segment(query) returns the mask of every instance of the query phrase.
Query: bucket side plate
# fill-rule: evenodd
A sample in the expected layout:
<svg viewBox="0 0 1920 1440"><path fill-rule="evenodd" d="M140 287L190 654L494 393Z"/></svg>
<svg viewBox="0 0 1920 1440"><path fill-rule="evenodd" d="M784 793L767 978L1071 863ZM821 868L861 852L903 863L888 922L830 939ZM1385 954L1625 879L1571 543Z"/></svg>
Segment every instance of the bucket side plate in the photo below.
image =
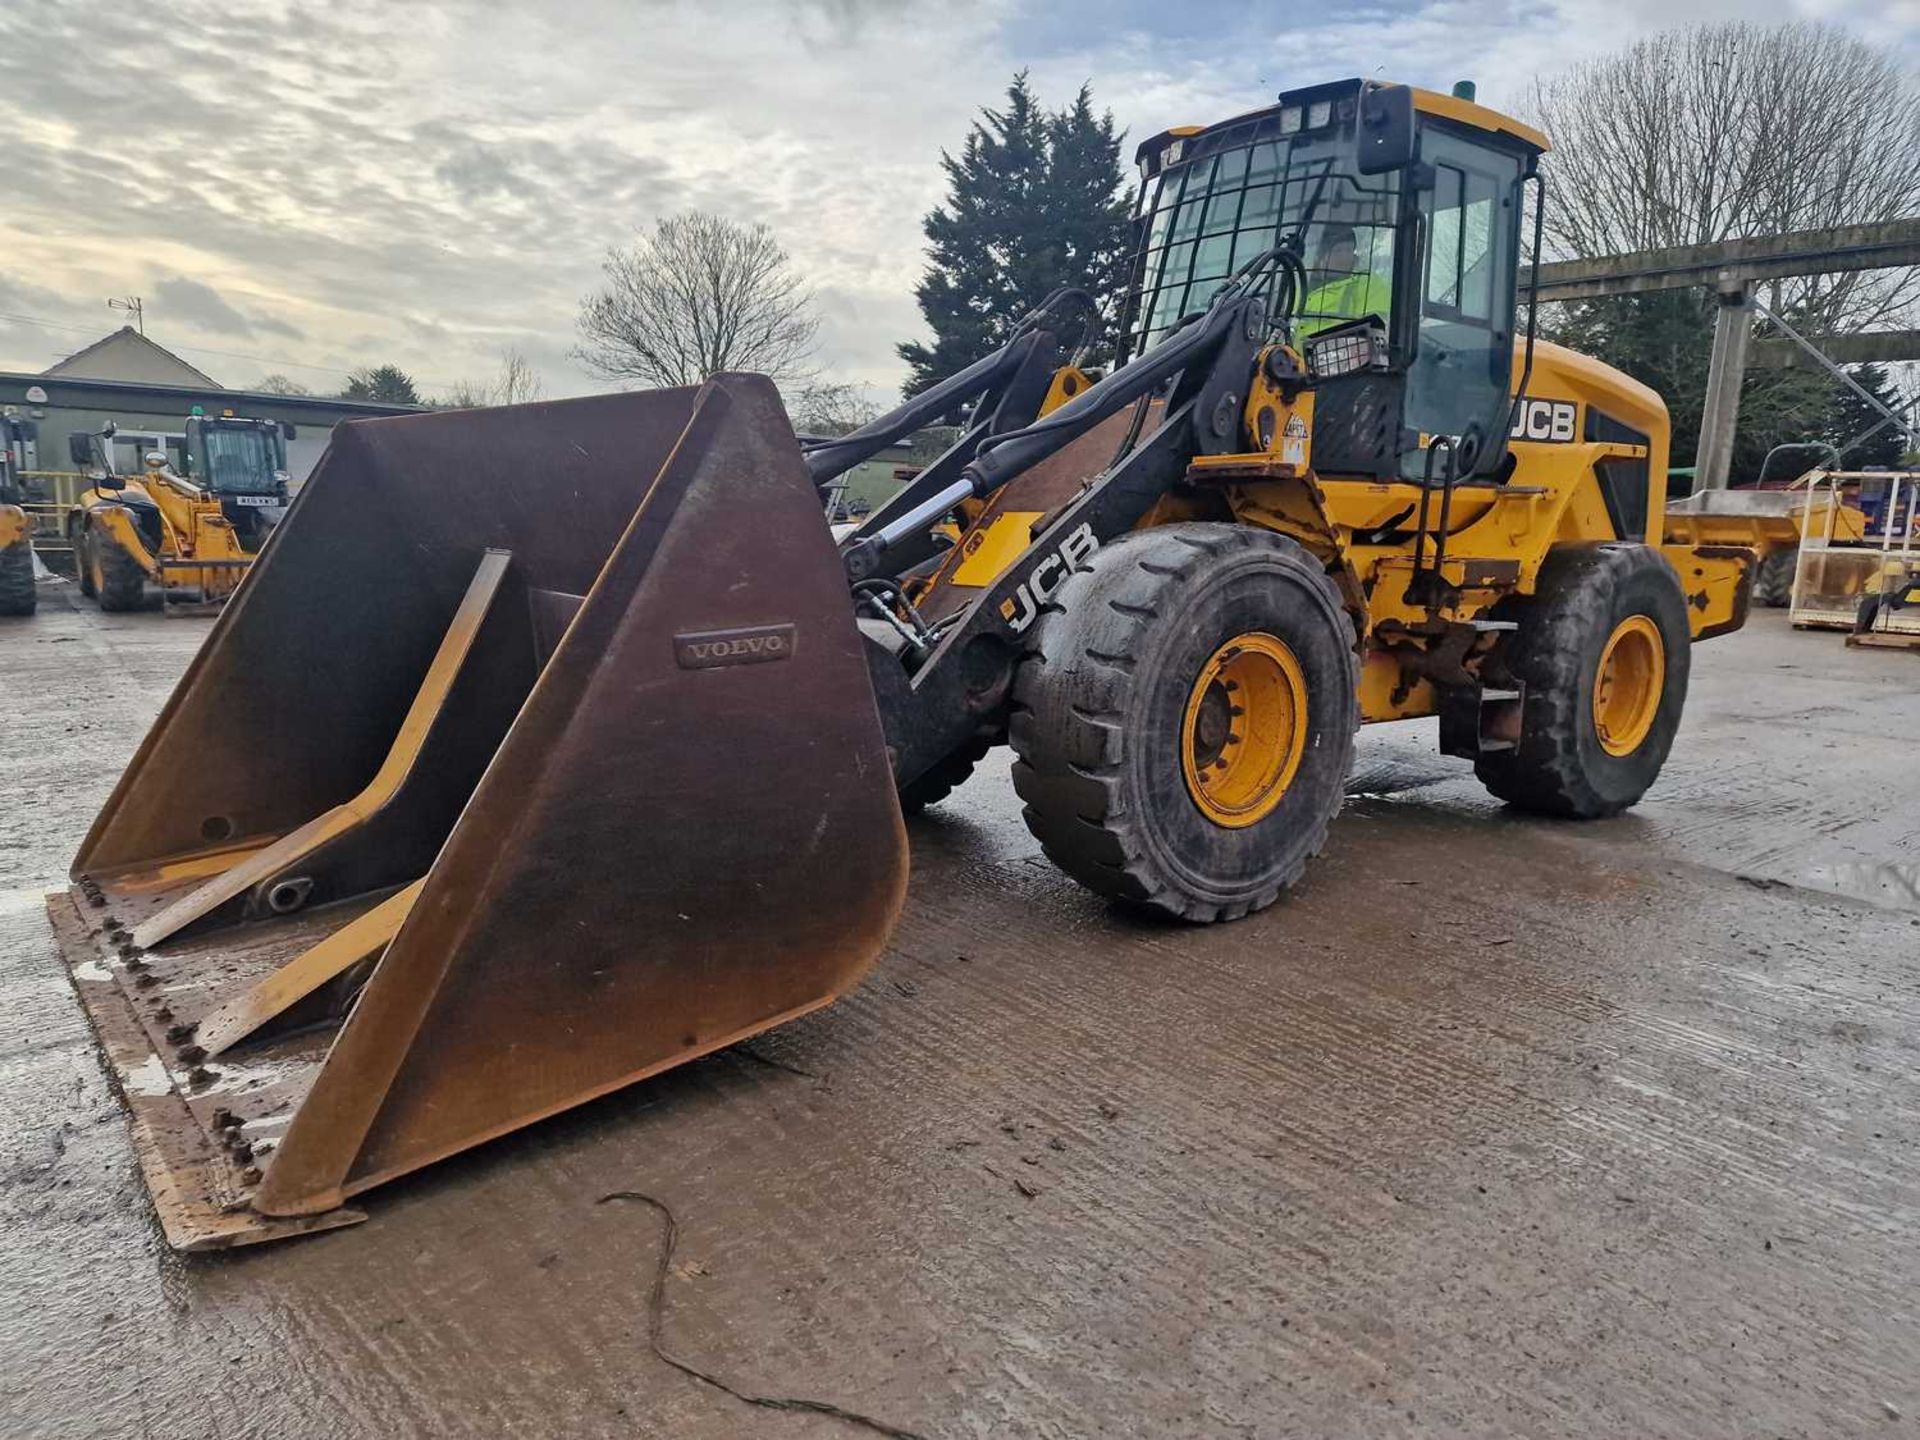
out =
<svg viewBox="0 0 1920 1440"><path fill-rule="evenodd" d="M776 391L762 377L720 376L707 384L681 438L627 527L438 858L266 1174L256 1203L271 1214L310 1214L405 1172L791 1019L842 995L876 960L905 895L905 834L846 580Z"/></svg>

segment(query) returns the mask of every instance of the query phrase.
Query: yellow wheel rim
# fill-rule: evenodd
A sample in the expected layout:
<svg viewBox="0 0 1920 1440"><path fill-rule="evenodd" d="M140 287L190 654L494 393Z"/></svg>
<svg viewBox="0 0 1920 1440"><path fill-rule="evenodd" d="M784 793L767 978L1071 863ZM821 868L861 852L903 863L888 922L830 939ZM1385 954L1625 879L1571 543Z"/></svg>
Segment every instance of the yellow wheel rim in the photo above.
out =
<svg viewBox="0 0 1920 1440"><path fill-rule="evenodd" d="M1191 690L1185 709L1181 737L1181 756L1188 791L1206 818L1226 828L1243 828L1257 823L1277 806L1298 771L1308 731L1308 695L1305 674L1291 649L1276 636L1254 631L1227 641L1208 660Z"/></svg>
<svg viewBox="0 0 1920 1440"><path fill-rule="evenodd" d="M1650 734L1664 691L1666 660L1664 643L1658 627L1650 617L1635 614L1620 622L1609 637L1601 655L1593 695L1593 716L1596 733L1603 750L1614 756L1626 756L1638 748Z"/></svg>

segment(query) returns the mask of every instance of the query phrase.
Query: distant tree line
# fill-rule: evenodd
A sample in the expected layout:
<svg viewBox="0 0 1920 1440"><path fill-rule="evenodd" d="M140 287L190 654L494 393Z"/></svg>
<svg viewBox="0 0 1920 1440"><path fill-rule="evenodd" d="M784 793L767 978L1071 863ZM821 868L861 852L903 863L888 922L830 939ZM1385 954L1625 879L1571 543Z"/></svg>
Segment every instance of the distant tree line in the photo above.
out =
<svg viewBox="0 0 1920 1440"><path fill-rule="evenodd" d="M1657 33L1611 56L1585 62L1536 87L1532 112L1555 146L1547 158L1546 258L1592 256L1920 216L1920 89L1911 70L1890 52L1833 27L1806 23L1766 26L1737 22ZM1690 464L1697 444L1712 345L1715 296L1705 287L1598 299L1565 307L1547 323L1553 337L1622 369L1661 393L1672 414L1674 464ZM1754 479L1767 453L1781 443L1815 440L1844 446L1880 416L1821 370L1754 370L1745 377L1732 475ZM1920 298L1920 270L1892 270L1777 280L1758 287L1765 305L1810 338L1895 324ZM1850 464L1898 462L1902 441L1889 426L1864 448L1844 458ZM1885 370L1863 366L1855 378L1895 407L1905 403Z"/></svg>

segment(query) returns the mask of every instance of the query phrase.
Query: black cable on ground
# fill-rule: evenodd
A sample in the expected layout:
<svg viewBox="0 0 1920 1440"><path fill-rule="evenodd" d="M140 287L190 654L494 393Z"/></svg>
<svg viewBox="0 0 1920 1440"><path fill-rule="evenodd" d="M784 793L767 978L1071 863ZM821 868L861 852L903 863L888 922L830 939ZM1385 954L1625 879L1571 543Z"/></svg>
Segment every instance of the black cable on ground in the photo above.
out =
<svg viewBox="0 0 1920 1440"><path fill-rule="evenodd" d="M771 1410L820 1414L896 1440L925 1440L919 1434L828 1402L814 1399L755 1395L739 1390L717 1376L669 1353L664 1342L666 1281L677 1240L677 1220L665 1202L641 1192L622 1190L600 1196L596 1204L618 1201L641 1203L658 1213L663 1222L662 1242L648 1301L648 1341L653 1354L661 1363L749 1405Z"/></svg>

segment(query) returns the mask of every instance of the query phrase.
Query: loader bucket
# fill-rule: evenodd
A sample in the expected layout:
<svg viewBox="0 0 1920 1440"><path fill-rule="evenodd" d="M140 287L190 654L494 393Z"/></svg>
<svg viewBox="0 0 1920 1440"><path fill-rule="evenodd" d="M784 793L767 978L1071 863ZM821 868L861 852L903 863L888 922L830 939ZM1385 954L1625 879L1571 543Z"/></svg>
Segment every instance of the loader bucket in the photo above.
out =
<svg viewBox="0 0 1920 1440"><path fill-rule="evenodd" d="M856 982L875 959L898 912L906 880L905 835L844 576L777 393L760 377L726 375L697 388L345 424L122 776L50 910L78 992L120 1079L142 1165L170 1243L187 1250L242 1244L361 1219L344 1201L386 1180L824 1005Z"/></svg>

